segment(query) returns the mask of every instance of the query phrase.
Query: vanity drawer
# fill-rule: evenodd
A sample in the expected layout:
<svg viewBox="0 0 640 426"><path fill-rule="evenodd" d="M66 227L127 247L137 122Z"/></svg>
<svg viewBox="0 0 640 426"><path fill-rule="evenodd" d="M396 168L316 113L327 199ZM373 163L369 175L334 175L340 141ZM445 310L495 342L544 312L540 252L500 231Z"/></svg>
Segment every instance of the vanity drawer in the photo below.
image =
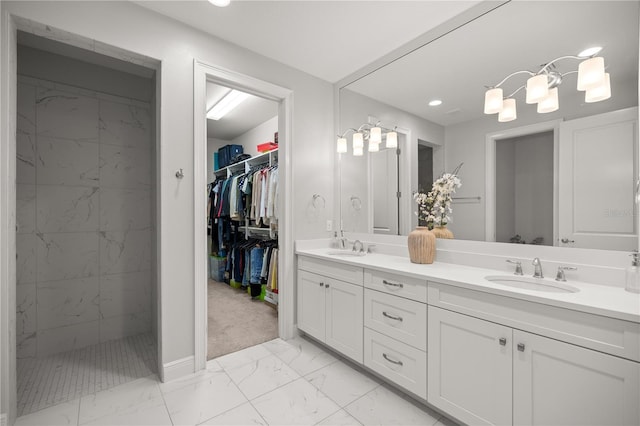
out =
<svg viewBox="0 0 640 426"><path fill-rule="evenodd" d="M427 365L426 352L417 349L365 327L364 332L364 364L377 373L422 398L426 400L427 388L427 374L426 369Z"/></svg>
<svg viewBox="0 0 640 426"><path fill-rule="evenodd" d="M428 304L519 329L635 361L640 361L640 324L593 314L506 297L433 282L429 281Z"/></svg>
<svg viewBox="0 0 640 426"><path fill-rule="evenodd" d="M389 336L423 351L427 350L427 305L425 304L365 288L364 297L364 322L365 326Z"/></svg>
<svg viewBox="0 0 640 426"><path fill-rule="evenodd" d="M298 269L304 270L310 272L358 285L363 285L363 269L357 266L347 265L336 262L327 261L299 255L298 258Z"/></svg>
<svg viewBox="0 0 640 426"><path fill-rule="evenodd" d="M426 279L417 279L395 274L369 270L364 270L364 283L365 287L424 303L427 301L427 283Z"/></svg>

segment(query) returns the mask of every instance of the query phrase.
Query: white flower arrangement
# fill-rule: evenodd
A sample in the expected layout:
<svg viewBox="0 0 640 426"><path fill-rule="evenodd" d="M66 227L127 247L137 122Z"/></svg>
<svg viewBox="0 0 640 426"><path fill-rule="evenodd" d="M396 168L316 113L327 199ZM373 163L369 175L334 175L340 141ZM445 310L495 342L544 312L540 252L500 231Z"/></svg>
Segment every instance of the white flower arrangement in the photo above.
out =
<svg viewBox="0 0 640 426"><path fill-rule="evenodd" d="M432 190L428 193L418 192L414 194L414 199L418 205L418 212L419 224L423 226L425 225L430 229L439 226L444 226L451 221L451 217L448 215L452 213L451 203L452 195L456 189L461 187L461 181L457 175L462 166L462 162L452 173L445 173L434 182L432 186Z"/></svg>

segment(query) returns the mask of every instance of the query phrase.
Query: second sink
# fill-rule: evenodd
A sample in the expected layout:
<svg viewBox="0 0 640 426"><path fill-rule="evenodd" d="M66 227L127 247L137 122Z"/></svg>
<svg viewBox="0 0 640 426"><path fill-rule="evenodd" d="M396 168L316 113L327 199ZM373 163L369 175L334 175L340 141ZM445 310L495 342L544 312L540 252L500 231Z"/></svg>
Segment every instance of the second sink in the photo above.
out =
<svg viewBox="0 0 640 426"><path fill-rule="evenodd" d="M537 278L532 278L516 276L486 276L485 279L494 283L515 288L545 292L568 293L574 293L579 291L579 289L568 284Z"/></svg>

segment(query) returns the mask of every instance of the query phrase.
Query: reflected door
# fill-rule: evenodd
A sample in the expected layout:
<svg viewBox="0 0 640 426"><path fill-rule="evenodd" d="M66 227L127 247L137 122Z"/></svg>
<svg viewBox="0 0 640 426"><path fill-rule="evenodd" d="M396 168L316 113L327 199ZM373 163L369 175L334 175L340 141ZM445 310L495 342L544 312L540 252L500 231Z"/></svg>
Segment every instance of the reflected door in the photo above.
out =
<svg viewBox="0 0 640 426"><path fill-rule="evenodd" d="M637 208L635 201L635 183L638 176L637 150L638 140L638 108L631 108L622 110L565 122L560 125L559 170L559 246L633 251L637 246L637 225L635 219Z"/></svg>
<svg viewBox="0 0 640 426"><path fill-rule="evenodd" d="M399 170L398 163L399 161L398 150L394 149L384 149L378 152L374 152L370 153L371 168L371 185L373 208L373 232L379 234L385 234L398 235L399 231Z"/></svg>

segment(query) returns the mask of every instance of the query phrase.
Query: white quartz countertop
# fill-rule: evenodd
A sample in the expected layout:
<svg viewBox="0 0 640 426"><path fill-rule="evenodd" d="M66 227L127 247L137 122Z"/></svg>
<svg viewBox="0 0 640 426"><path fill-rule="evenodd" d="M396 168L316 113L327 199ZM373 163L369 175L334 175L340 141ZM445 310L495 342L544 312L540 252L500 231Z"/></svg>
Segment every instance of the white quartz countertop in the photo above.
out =
<svg viewBox="0 0 640 426"><path fill-rule="evenodd" d="M436 281L440 283L503 296L615 318L640 324L640 294L626 292L624 288L586 283L568 279L566 284L578 288L579 292L567 293L545 292L508 287L486 280L485 276L509 276L503 271L467 266L436 261L432 264L414 264L406 257L375 253L371 253L364 256L335 255L336 249L322 248L296 249L296 254L351 265L356 265L364 268L417 278ZM554 277L547 277L543 280L554 284Z"/></svg>

